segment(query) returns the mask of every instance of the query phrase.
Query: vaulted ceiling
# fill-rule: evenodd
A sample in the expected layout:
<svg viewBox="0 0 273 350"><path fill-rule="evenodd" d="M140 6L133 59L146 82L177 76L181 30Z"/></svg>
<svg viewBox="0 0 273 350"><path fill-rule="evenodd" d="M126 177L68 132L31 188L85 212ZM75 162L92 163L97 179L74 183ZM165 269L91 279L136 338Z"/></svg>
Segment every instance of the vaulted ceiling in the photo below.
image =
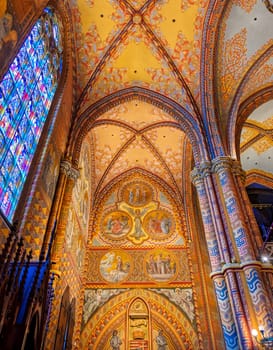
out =
<svg viewBox="0 0 273 350"><path fill-rule="evenodd" d="M262 0L234 0L219 2L203 0L72 0L71 4L75 37L76 85L75 93L76 97L78 118L83 115L100 101L108 96L121 90L136 87L144 88L158 93L179 105L197 122L203 119L202 112L204 105L202 95L207 94L213 97L215 105L211 106L224 140L233 131L239 106L249 98L263 89L272 88L273 68L273 51L272 26L273 14L269 12ZM185 151L191 156L188 138L178 121L165 111L140 99L133 98L121 104L109 109L96 119L89 134L89 138L94 158L92 165L93 177L93 194L99 192L112 180L121 174L135 167L151 172L168 183L179 194L181 190L183 162L186 158ZM267 162L272 151L272 104L270 108L260 109L259 114L253 112L243 131L241 142L242 159L247 171L259 159L259 169L273 173L273 169ZM206 84L207 74L202 67L204 60L212 67L212 85ZM206 41L211 45L212 37L213 39L211 55L205 57ZM262 142L263 148L257 145Z"/></svg>

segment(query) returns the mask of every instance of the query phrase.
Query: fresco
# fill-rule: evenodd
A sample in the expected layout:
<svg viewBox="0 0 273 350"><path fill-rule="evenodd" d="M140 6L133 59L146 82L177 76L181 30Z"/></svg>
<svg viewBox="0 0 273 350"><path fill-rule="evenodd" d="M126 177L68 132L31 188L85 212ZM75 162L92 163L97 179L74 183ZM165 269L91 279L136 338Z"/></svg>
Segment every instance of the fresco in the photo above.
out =
<svg viewBox="0 0 273 350"><path fill-rule="evenodd" d="M130 183L123 188L122 193L122 198L128 205L136 207L141 207L146 205L150 202L151 202L153 198L153 194L152 187L148 185L149 184L143 182L137 181L138 182L134 182Z"/></svg>
<svg viewBox="0 0 273 350"><path fill-rule="evenodd" d="M110 241L130 241L135 245L140 245L149 240L156 242L166 240L170 240L175 234L177 237L176 226L176 220L173 214L173 208L166 196L161 191L157 192L155 188L150 184L140 180L135 180L127 183L116 192L115 196L111 195L111 198L115 198L115 202L107 200L103 212L98 218L99 226L97 226L105 242ZM162 197L164 199L161 206ZM179 239L182 240L180 235Z"/></svg>
<svg viewBox="0 0 273 350"><path fill-rule="evenodd" d="M13 28L13 16L9 13L7 11L7 0L4 0L0 1L0 51L6 47L9 42L11 45L11 47L14 47L17 41L17 33Z"/></svg>
<svg viewBox="0 0 273 350"><path fill-rule="evenodd" d="M151 289L149 290L153 291L158 294L161 294L168 298L168 300L172 302L182 310L192 322L193 322L195 318L192 288L177 288L173 289L169 288L171 289Z"/></svg>
<svg viewBox="0 0 273 350"><path fill-rule="evenodd" d="M168 251L161 249L163 250L158 250L151 252L146 255L145 261L145 265L146 271L149 277L154 280L158 282L164 282L168 281L172 279L176 276L177 270L177 263L176 259L174 255Z"/></svg>
<svg viewBox="0 0 273 350"><path fill-rule="evenodd" d="M128 289L87 289L85 290L84 299L83 314L82 325L84 326L97 309L106 303L110 298L123 292L127 290Z"/></svg>
<svg viewBox="0 0 273 350"><path fill-rule="evenodd" d="M182 283L188 287L191 283L191 278L188 266L188 256L186 248L166 249L168 248L146 249L131 249L131 247L124 251L125 255L124 260L130 262L130 271L126 279L122 281L123 285L130 285L133 283L153 287L160 283L160 287L167 286L171 282L173 286L178 286ZM109 247L109 250L97 248L89 251L88 250L86 264L87 262L86 283L91 287L99 287L112 283L112 279L109 281L104 277L101 271L101 267L108 266L108 270L115 269L115 262L110 263L111 259L114 260L117 250L119 253L119 248L112 250ZM158 252L163 253L163 259L170 254L171 260L171 266L172 270L170 274L165 274L157 276L152 270L149 270L148 265L150 258L152 254L155 261Z"/></svg>
<svg viewBox="0 0 273 350"><path fill-rule="evenodd" d="M114 283L121 282L127 278L132 267L131 259L128 254L123 251L110 251L105 254L102 258L100 262L100 272L103 278L109 282Z"/></svg>
<svg viewBox="0 0 273 350"><path fill-rule="evenodd" d="M102 232L105 236L106 235L112 239L120 239L127 235L127 233L131 230L132 226L132 220L131 218L126 212L122 211L112 211L105 215L105 216L102 221Z"/></svg>
<svg viewBox="0 0 273 350"><path fill-rule="evenodd" d="M58 157L55 150L53 145L50 145L48 151L46 158L42 175L42 178L43 182L46 192L52 201L53 197L58 178L59 172L59 168Z"/></svg>
<svg viewBox="0 0 273 350"><path fill-rule="evenodd" d="M175 222L171 214L165 210L154 210L145 216L143 225L145 230L152 238L159 239L164 238L168 235L172 234L174 232L175 228Z"/></svg>

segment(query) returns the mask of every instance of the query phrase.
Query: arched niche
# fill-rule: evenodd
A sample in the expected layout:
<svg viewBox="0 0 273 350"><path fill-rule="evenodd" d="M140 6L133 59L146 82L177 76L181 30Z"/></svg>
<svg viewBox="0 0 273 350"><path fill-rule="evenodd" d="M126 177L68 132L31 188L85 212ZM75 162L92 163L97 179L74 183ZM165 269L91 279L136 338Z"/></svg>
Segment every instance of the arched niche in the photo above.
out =
<svg viewBox="0 0 273 350"><path fill-rule="evenodd" d="M134 348L130 348L130 340L133 340L133 331L129 330L129 326L139 317L138 320L147 321L147 328L144 337L147 335L148 350L156 349L156 344L155 339L160 329L162 329L167 340L168 344L168 350L183 350L187 349L198 350L200 347L196 324L195 320L190 320L185 311L176 307L175 304L166 299L163 295L160 295L150 290L136 289L123 291L123 293L115 296L102 306L87 323L83 328L81 334L81 350L91 349L102 350L109 350L110 346L110 340L114 330L116 330L122 342L121 346L121 350L133 350ZM142 311L137 314L134 307L138 302L142 307Z"/></svg>

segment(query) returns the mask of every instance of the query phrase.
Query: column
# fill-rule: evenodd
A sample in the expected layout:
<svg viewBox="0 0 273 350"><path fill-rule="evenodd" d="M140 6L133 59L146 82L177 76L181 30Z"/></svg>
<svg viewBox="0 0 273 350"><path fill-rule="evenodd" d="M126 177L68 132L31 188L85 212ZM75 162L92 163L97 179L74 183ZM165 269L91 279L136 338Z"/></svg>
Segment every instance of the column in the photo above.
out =
<svg viewBox="0 0 273 350"><path fill-rule="evenodd" d="M241 290L241 297L251 319L249 327L256 325L262 325L265 329L265 336L269 337L273 336L273 312L268 292L264 284L262 276L263 264L257 260L259 253L255 238L258 234L254 231L258 229L257 225L249 225L249 222L253 222L254 218L254 214L249 210L245 210L245 205L249 205L249 201L245 202L244 199L246 195L245 190L240 184L241 179L237 179L240 174L238 163L233 160L229 157L220 157L212 160L212 170L216 176L217 190L219 191L223 209L228 228L226 235L231 237L235 242L238 259L236 262L238 265L237 272Z"/></svg>
<svg viewBox="0 0 273 350"><path fill-rule="evenodd" d="M221 252L222 245L219 239L222 235L222 232L217 236L217 228L216 221L212 214L218 211L214 190L213 189L210 171L210 163L206 162L201 167L193 169L191 176L197 191L204 228L208 249L212 270L212 278L213 280L218 303L224 338L225 339L226 349L238 349L239 339L237 333L237 328L234 319L225 277L222 273L222 266L225 262L225 258L229 261L229 256Z"/></svg>
<svg viewBox="0 0 273 350"><path fill-rule="evenodd" d="M75 182L78 178L79 174L78 170L72 167L70 161L63 161L61 165L61 170L64 176L63 183L63 190L59 216L57 225L55 238L53 244L51 255L52 271L55 275L60 276L60 263L63 252L64 245L65 241L66 228L68 216L68 212L72 201L72 193L74 186Z"/></svg>

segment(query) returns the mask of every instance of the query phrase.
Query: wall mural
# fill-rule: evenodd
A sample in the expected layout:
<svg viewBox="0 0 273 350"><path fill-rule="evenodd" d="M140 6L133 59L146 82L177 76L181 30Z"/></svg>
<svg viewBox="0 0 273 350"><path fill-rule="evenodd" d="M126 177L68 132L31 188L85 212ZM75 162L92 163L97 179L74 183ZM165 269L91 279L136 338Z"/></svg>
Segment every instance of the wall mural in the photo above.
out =
<svg viewBox="0 0 273 350"><path fill-rule="evenodd" d="M90 198L90 167L89 156L90 158L89 149L89 145L86 141L83 143L79 163L80 175L75 184L72 194L72 199L68 214L66 229L66 246L71 256L74 260L78 268L82 268L83 263L87 238L89 216Z"/></svg>
<svg viewBox="0 0 273 350"><path fill-rule="evenodd" d="M140 349L150 350L159 349L161 345L170 350L179 349L187 349L186 344L190 344L190 338L183 329L192 329L191 336L195 333L196 321L191 276L189 267L188 254L180 216L181 211L175 206L169 193L153 183L146 180L140 174L131 176L123 183L118 185L105 196L98 209L94 214L94 221L90 235L87 257L85 261L87 279L86 280L82 320L82 349L96 348L100 350L123 349L133 350ZM163 344L164 340L168 344L167 348ZM166 312L170 314L166 320Z"/></svg>
<svg viewBox="0 0 273 350"><path fill-rule="evenodd" d="M112 211L108 213L107 213L103 219L102 222L102 233L112 239L119 239L123 238L131 231L132 227L132 220L128 213L124 211Z"/></svg>
<svg viewBox="0 0 273 350"><path fill-rule="evenodd" d="M13 46L14 47L17 41L17 32L14 30L13 25L13 16L8 12L7 5L8 4L7 0L1 0L0 3L0 52L5 48L10 50Z"/></svg>
<svg viewBox="0 0 273 350"><path fill-rule="evenodd" d="M100 262L100 271L103 278L109 282L114 283L120 282L126 279L127 278L129 273L132 268L132 263L129 255L123 251L113 251L106 253L103 257Z"/></svg>
<svg viewBox="0 0 273 350"><path fill-rule="evenodd" d="M177 288L173 289L169 288L171 289L149 289L159 294L161 294L165 296L168 300L172 302L181 309L192 322L193 322L195 318L194 307L193 299L192 290L191 288Z"/></svg>
<svg viewBox="0 0 273 350"><path fill-rule="evenodd" d="M127 290L128 289L89 289L85 290L84 298L83 315L82 326L84 326L97 309L105 304L110 298L119 294Z"/></svg>
<svg viewBox="0 0 273 350"><path fill-rule="evenodd" d="M172 208L163 194L158 192L149 184L139 180L135 180L124 185L116 195L118 197L114 204L105 209L101 217L98 229L102 235L102 238L109 241L128 240L135 245L140 245L145 241L151 240L156 241L170 239L176 232L176 220L172 213ZM159 199L165 199L165 203Z"/></svg>
<svg viewBox="0 0 273 350"><path fill-rule="evenodd" d="M56 149L55 149L54 145L50 144L46 157L44 165L44 167L42 175L42 179L44 186L46 192L51 200L53 199L53 196L55 192L55 188L57 183L59 171L59 158L56 153Z"/></svg>
<svg viewBox="0 0 273 350"><path fill-rule="evenodd" d="M115 250L110 248L107 252L105 249L94 249L88 252L86 263L87 268L86 273L87 278L85 282L89 285L96 285L105 286L113 284L119 284L123 286L129 286L133 283L145 284L146 287L152 287L157 285L161 287L166 286L170 283L177 285L181 284L189 286L191 283L191 277L188 265L188 257L186 249L170 249L164 248L144 250L139 249L131 250Z"/></svg>
<svg viewBox="0 0 273 350"><path fill-rule="evenodd" d="M145 259L145 265L146 271L149 277L154 280L158 282L165 282L175 277L177 270L177 260L174 254L169 251L165 250L159 250L157 251L149 252Z"/></svg>
<svg viewBox="0 0 273 350"><path fill-rule="evenodd" d="M84 319L82 324L81 347L82 350L92 349L105 350L111 350L111 341L113 335L117 335L121 341L120 350L135 350L139 349L146 350L157 350L160 342L159 336L164 337L168 345L166 349L171 350L196 350L200 349L197 331L197 326L195 320L192 323L184 308L183 310L179 307L175 307L176 303L170 300L167 294L175 291L175 289L161 290L162 294L150 289L124 289L99 290L98 300L105 300L105 302L97 302L97 291L90 292L88 289L85 294ZM191 289L185 289L181 288L179 292L185 297L191 293ZM88 305L94 310L88 323ZM90 295L90 299L95 301L95 308L88 300L88 295ZM106 296L102 296L104 292Z"/></svg>

